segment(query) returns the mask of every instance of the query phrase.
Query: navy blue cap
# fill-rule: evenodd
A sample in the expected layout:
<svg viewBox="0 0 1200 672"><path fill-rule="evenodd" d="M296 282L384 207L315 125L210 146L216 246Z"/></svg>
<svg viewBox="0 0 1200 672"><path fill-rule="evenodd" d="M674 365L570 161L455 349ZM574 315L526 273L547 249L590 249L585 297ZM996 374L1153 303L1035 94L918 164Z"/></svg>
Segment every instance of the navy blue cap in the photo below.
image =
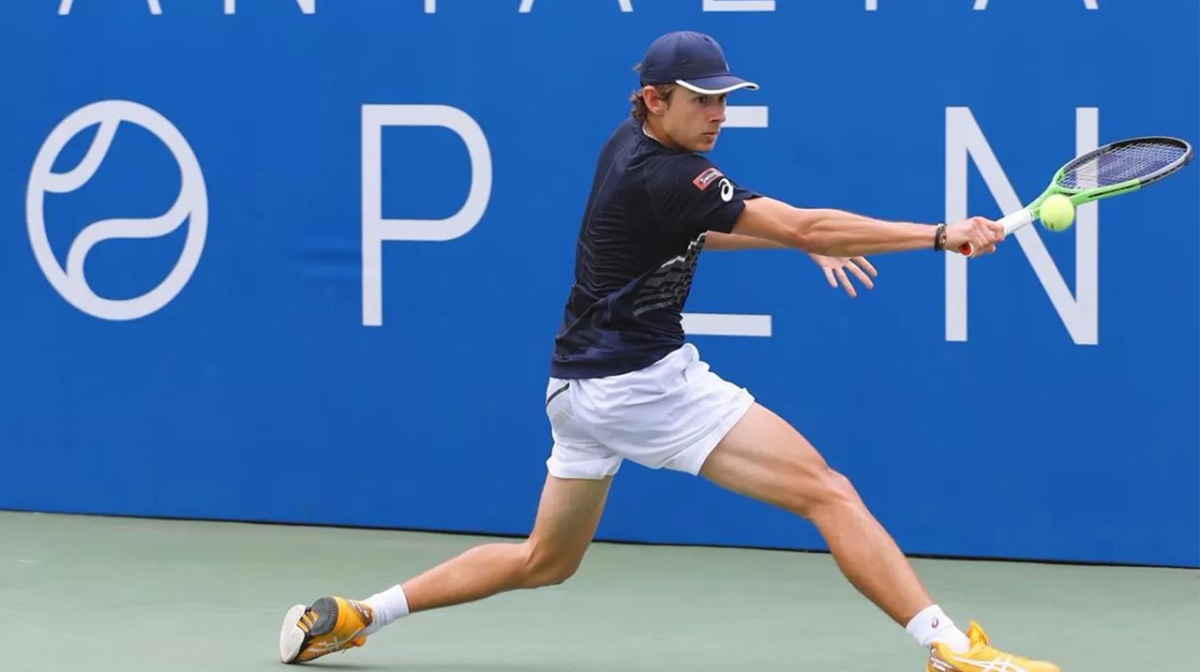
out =
<svg viewBox="0 0 1200 672"><path fill-rule="evenodd" d="M759 89L757 84L732 74L720 45L709 35L691 31L679 31L662 35L651 44L638 67L641 85L678 84L699 93L710 94L720 94L743 88Z"/></svg>

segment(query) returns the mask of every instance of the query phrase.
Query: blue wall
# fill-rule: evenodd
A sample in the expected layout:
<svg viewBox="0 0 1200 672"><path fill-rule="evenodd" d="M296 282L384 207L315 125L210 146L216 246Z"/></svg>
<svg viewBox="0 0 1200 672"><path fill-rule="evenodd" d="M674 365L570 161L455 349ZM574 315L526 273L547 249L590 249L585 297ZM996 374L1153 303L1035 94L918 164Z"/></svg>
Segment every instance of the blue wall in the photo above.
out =
<svg viewBox="0 0 1200 672"><path fill-rule="evenodd" d="M0 281L6 292L0 385L0 508L303 522L513 533L529 530L550 441L541 403L551 342L570 279L574 236L598 146L626 113L637 58L658 33L686 27L717 35L735 66L764 87L732 99L761 127L730 129L714 154L724 170L749 186L801 205L843 207L887 218L935 221L966 212L991 216L1038 193L1053 170L1080 147L1132 135L1173 134L1200 141L1196 2L1101 3L1094 11L1082 0L999 0L977 11L970 2L816 2L778 1L775 11L707 12L698 0L601 0L539 0L524 14L518 1L442 0L430 14L418 0L302 1L180 1L79 1L6 3L0 11ZM1197 229L1200 172L1194 168L1149 190L1086 210L1069 233L1028 230L997 254L969 265L931 253L877 257L878 289L852 302L801 255L773 251L707 255L688 310L769 317L769 336L693 335L713 367L797 424L857 486L906 550L915 553L1200 566ZM625 468L600 535L614 539L824 548L809 524L680 475ZM419 105L437 105L430 119L482 134L470 145L445 126L375 126L379 118L417 119ZM440 221L364 225L381 250L377 264L363 254L364 218ZM325 499L322 482L353 489L351 496Z"/></svg>

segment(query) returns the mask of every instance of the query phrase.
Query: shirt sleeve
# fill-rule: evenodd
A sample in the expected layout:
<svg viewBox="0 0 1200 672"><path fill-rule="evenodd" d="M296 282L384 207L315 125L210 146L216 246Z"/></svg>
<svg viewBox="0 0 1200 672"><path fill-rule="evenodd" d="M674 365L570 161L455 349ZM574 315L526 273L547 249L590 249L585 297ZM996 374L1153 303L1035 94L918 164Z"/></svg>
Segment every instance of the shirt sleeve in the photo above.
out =
<svg viewBox="0 0 1200 672"><path fill-rule="evenodd" d="M668 232L694 237L705 231L730 232L744 209L746 200L757 197L755 193L741 187L706 157L693 154L681 154L665 158L659 165L649 166L647 177L650 198L661 226Z"/></svg>

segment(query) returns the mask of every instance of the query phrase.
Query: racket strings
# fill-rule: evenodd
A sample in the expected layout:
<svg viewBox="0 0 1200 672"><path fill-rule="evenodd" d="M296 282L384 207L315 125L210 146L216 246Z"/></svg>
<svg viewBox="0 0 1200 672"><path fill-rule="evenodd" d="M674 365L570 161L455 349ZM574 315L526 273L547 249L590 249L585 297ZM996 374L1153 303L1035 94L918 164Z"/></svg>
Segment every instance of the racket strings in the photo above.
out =
<svg viewBox="0 0 1200 672"><path fill-rule="evenodd" d="M1186 148L1178 145L1154 141L1140 141L1114 147L1109 150L1088 158L1065 170L1061 180L1061 186L1071 189L1086 189L1111 186L1132 180L1146 178L1172 166L1183 158L1187 152Z"/></svg>

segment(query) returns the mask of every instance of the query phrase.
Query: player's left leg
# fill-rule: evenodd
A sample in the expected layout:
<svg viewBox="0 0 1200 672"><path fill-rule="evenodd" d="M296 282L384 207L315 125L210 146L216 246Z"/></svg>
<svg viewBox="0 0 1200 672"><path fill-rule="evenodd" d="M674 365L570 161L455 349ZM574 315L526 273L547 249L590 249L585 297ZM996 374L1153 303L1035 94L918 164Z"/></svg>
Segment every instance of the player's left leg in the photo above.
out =
<svg viewBox="0 0 1200 672"><path fill-rule="evenodd" d="M396 620L415 613L477 601L514 590L539 588L563 583L577 572L591 543L605 507L612 480L622 460L589 436L587 429L575 419L571 406L571 385L552 379L547 387L546 402L554 443L547 465L548 470L532 532L525 541L492 543L476 546L412 578L360 601L336 596L322 597L309 606L296 605L285 615L278 643L282 662L305 662L365 644L367 637Z"/></svg>
<svg viewBox="0 0 1200 672"><path fill-rule="evenodd" d="M532 533L523 541L489 543L476 546L404 582L361 601L337 596L322 597L309 606L295 605L284 617L279 643L281 661L289 663L309 662L326 655L365 644L367 637L396 619L416 613L482 600L505 592L546 587L566 582L577 571L590 545L604 509L612 478L563 478L548 474Z"/></svg>
<svg viewBox="0 0 1200 672"><path fill-rule="evenodd" d="M552 586L564 583L574 575L580 567L600 521L612 480L611 476L600 479L563 479L550 474L547 479L532 532L524 542L501 542L477 546L405 582L403 586L409 613L417 613L481 600L503 592Z"/></svg>

